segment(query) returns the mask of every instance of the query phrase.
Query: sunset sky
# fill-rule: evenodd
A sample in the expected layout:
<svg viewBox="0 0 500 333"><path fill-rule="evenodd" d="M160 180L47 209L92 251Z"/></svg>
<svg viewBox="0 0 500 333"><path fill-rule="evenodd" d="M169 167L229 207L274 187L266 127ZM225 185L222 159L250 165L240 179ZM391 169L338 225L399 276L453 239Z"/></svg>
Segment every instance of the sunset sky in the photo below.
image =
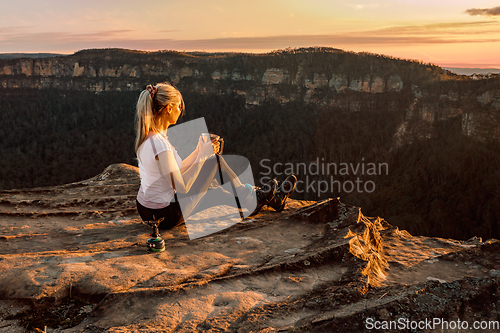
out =
<svg viewBox="0 0 500 333"><path fill-rule="evenodd" d="M328 46L350 51L379 53L406 59L416 59L447 67L467 67L500 68L500 1L462 0L288 0L255 0L249 1L227 0L151 0L147 1L109 0L17 0L0 3L0 53L36 53L40 52L61 53L73 53L81 49L113 47L154 51L159 50L263 52L291 47Z"/></svg>

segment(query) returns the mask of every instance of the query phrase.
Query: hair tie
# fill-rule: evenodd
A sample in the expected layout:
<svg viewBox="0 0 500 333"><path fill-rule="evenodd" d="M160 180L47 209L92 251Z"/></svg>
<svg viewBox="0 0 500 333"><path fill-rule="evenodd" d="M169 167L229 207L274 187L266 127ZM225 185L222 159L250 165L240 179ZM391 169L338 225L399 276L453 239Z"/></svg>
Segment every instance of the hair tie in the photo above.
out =
<svg viewBox="0 0 500 333"><path fill-rule="evenodd" d="M151 98L154 98L157 92L157 87L150 84L146 88L149 92L151 96Z"/></svg>

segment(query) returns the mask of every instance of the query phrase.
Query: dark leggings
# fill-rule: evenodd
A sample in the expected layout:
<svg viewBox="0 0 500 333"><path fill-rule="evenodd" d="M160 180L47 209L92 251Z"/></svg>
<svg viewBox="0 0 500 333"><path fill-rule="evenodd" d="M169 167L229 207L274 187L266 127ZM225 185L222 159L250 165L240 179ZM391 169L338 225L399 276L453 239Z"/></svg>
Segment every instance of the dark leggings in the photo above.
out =
<svg viewBox="0 0 500 333"><path fill-rule="evenodd" d="M141 217L142 221L155 221L164 218L160 225L160 229L169 229L179 225L184 222L181 210L179 204L176 202L171 202L167 207L159 209L152 209L142 206L136 199L137 208L138 212Z"/></svg>
<svg viewBox="0 0 500 333"><path fill-rule="evenodd" d="M206 160L203 165L197 178L193 184L189 192L185 194L177 193L178 199L183 201L183 207L182 211L178 202L171 202L167 207L159 209L152 209L145 207L137 201L137 209L143 221L150 221L165 218L160 225L160 229L169 229L183 223L184 219L198 212L208 208L217 206L221 202L227 202L227 196L234 197L234 194L226 191L219 187L210 190L217 191L216 196L212 195L206 198L205 195L213 179L217 179L218 183L222 184L220 179L218 165L216 157L215 156ZM221 170L222 172L224 183L231 181L239 193L244 187L236 175L223 158L219 156Z"/></svg>

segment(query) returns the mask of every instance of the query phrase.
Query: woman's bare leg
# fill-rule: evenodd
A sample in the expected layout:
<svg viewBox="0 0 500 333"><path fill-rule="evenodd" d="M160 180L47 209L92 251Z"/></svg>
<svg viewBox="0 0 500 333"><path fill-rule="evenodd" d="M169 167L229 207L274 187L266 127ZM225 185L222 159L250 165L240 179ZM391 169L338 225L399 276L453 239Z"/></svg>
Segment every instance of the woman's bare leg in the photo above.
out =
<svg viewBox="0 0 500 333"><path fill-rule="evenodd" d="M178 194L179 201L181 202L182 212L185 219L191 215L204 209L214 207L222 204L226 205L233 202L236 208L236 202L234 198L235 194L227 191L220 187L210 189L210 195L206 196L207 192L214 177L222 186L222 183L226 184L230 181L236 190L238 196L245 195L246 189L239 179L235 172L229 166L222 156L219 157L220 168L224 182L221 181L219 173L219 166L215 157L210 158L206 160L198 176L190 190L187 194Z"/></svg>

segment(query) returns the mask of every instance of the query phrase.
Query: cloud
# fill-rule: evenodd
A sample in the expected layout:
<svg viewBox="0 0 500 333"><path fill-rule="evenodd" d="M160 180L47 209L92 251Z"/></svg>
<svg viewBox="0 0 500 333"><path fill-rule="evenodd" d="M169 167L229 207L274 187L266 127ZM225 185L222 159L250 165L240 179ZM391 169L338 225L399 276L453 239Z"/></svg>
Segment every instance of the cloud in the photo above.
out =
<svg viewBox="0 0 500 333"><path fill-rule="evenodd" d="M482 9L474 8L466 10L465 13L466 13L472 16L476 16L480 15L487 16L499 16L500 14L500 7L496 7L492 8L486 8Z"/></svg>
<svg viewBox="0 0 500 333"><path fill-rule="evenodd" d="M496 41L496 39L480 40L474 38L466 39L451 39L438 37L416 36L360 36L333 34L331 35L291 35L263 37L228 38L197 40L172 40L171 43L182 47L188 49L188 45L194 46L195 45L199 48L208 49L216 47L227 49L236 48L250 49L259 48L277 49L278 48L312 46L324 45L325 46L334 46L340 44L363 44L367 45L372 44L401 44L405 45L412 44L435 44L487 42Z"/></svg>
<svg viewBox="0 0 500 333"><path fill-rule="evenodd" d="M79 34L64 32L52 32L34 33L24 32L11 28L7 28L3 29L0 29L0 40L3 43L15 43L16 41L23 42L43 43L66 42L91 41L104 41L112 39L118 39L122 38L127 34L134 31L132 30L114 30L102 31L93 33Z"/></svg>
<svg viewBox="0 0 500 333"><path fill-rule="evenodd" d="M481 21L479 22L460 22L442 23L408 26L403 26L391 27L365 32L362 34L385 35L410 35L414 36L419 35L462 35L467 34L482 35L492 33L498 33L500 30L498 21Z"/></svg>
<svg viewBox="0 0 500 333"><path fill-rule="evenodd" d="M292 47L328 46L335 47L339 45L403 45L407 46L411 44L436 44L492 42L497 40L457 39L450 39L438 37L416 36L362 36L340 35L295 35L260 37L228 38L191 40L157 39L146 40L142 39L94 39L74 38L70 35L63 36L55 35L35 36L26 36L12 40L3 40L1 52L40 52L57 51L72 52L83 49L96 48L111 48L109 47L146 50L200 50L249 51L258 50L267 51Z"/></svg>
<svg viewBox="0 0 500 333"><path fill-rule="evenodd" d="M355 5L351 5L355 10L372 9L379 7L380 7L380 4L366 4L368 5L361 4L357 4Z"/></svg>

